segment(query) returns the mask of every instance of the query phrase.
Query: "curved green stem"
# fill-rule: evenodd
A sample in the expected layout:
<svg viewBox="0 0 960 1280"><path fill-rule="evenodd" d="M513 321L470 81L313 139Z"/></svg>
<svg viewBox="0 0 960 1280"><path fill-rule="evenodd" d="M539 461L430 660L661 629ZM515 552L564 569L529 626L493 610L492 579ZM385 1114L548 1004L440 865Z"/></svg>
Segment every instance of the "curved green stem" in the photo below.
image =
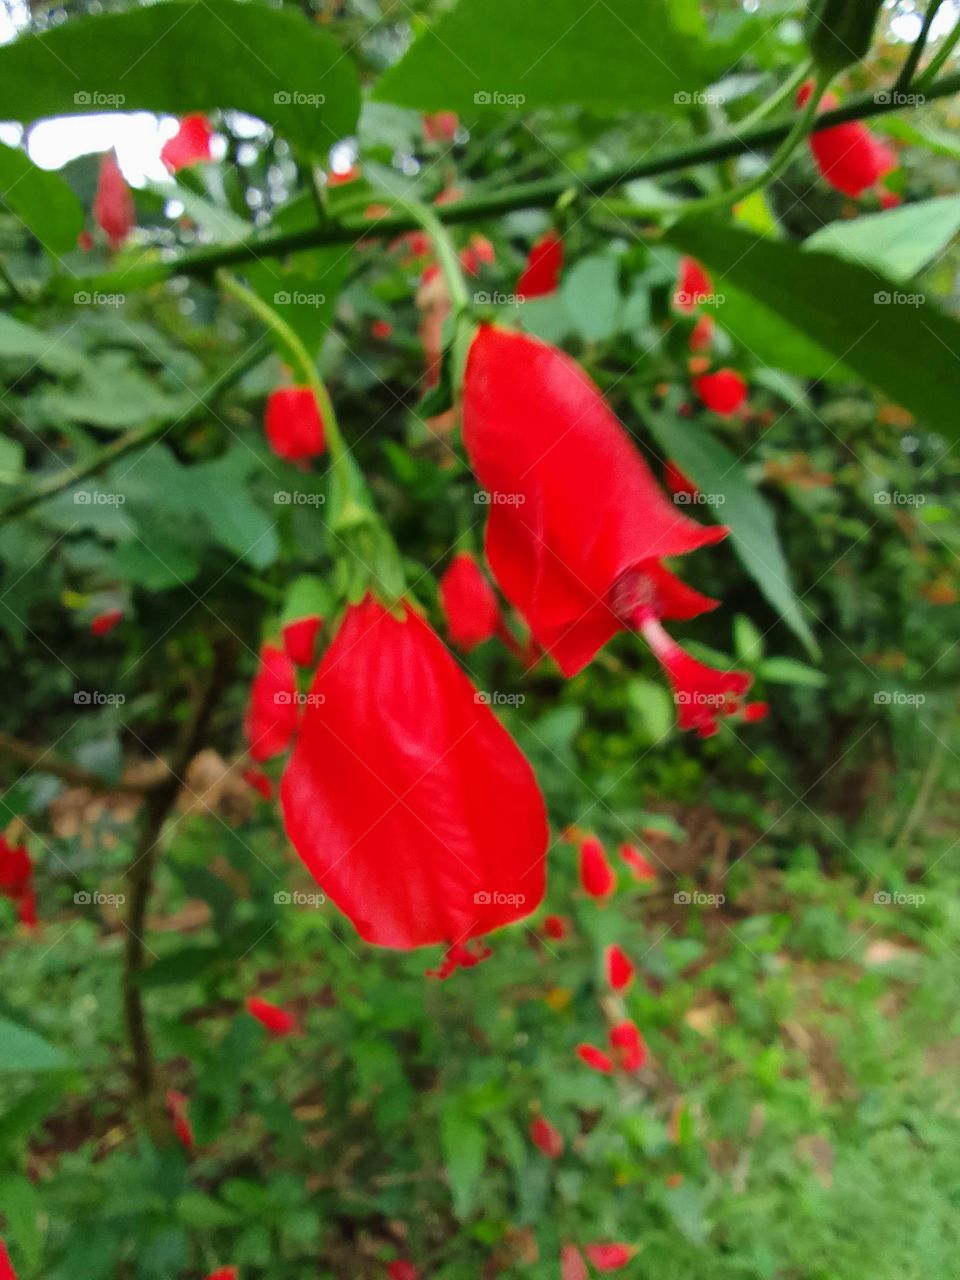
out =
<svg viewBox="0 0 960 1280"><path fill-rule="evenodd" d="M916 83L916 87L925 89L929 87L960 41L960 21L958 21L950 32L944 39L936 53Z"/></svg>
<svg viewBox="0 0 960 1280"><path fill-rule="evenodd" d="M909 88L925 48L933 21L944 0L932 0L925 13L920 31L917 38L913 44L894 87L895 92L904 92Z"/></svg>
<svg viewBox="0 0 960 1280"><path fill-rule="evenodd" d="M752 112L734 125L738 133L750 130L764 119L789 96L796 87L810 74L812 67L812 59L806 59L791 73L771 95Z"/></svg>

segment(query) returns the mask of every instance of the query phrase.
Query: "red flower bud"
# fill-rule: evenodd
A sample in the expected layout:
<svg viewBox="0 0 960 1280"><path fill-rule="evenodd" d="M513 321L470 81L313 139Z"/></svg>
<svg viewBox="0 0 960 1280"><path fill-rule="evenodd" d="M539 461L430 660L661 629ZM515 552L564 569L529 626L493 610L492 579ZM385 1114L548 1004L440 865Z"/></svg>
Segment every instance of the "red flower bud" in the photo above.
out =
<svg viewBox="0 0 960 1280"><path fill-rule="evenodd" d="M270 779L263 771L252 768L242 770L242 779L265 800L270 801L273 797L273 785Z"/></svg>
<svg viewBox="0 0 960 1280"><path fill-rule="evenodd" d="M244 727L252 759L262 763L286 750L296 730L298 716L296 680L293 664L285 651L274 645L266 644L261 651L261 665L252 683Z"/></svg>
<svg viewBox="0 0 960 1280"><path fill-rule="evenodd" d="M36 897L33 885L33 862L25 845L12 846L4 835L0 834L0 895L8 898L17 909L17 917L20 923L32 928L37 925Z"/></svg>
<svg viewBox="0 0 960 1280"><path fill-rule="evenodd" d="M95 616L90 623L90 632L97 637L107 635L123 618L122 610L115 608Z"/></svg>
<svg viewBox="0 0 960 1280"><path fill-rule="evenodd" d="M824 180L838 192L856 199L897 166L897 156L859 121L852 121L817 131L810 136L809 143L813 157ZM818 107L819 111L831 110L838 105L837 97L828 93L822 97ZM797 105L803 107L812 93L812 84L808 82L798 90Z"/></svg>
<svg viewBox="0 0 960 1280"><path fill-rule="evenodd" d="M281 798L287 834L314 877L367 941L400 949L443 943L461 944L533 913L543 897L547 825L543 801L528 762L425 620L405 601L393 613L369 596L349 609L315 676L296 745L281 784Z"/></svg>
<svg viewBox="0 0 960 1280"><path fill-rule="evenodd" d="M582 1043L576 1046L576 1052L580 1059L590 1068L601 1073L609 1073L613 1071L613 1063L610 1057L600 1049L590 1044Z"/></svg>
<svg viewBox="0 0 960 1280"><path fill-rule="evenodd" d="M730 416L740 408L747 396L747 385L740 375L731 369L725 368L709 374L704 374L694 379L694 388L701 399L709 409L721 416Z"/></svg>
<svg viewBox="0 0 960 1280"><path fill-rule="evenodd" d="M616 887L616 877L610 865L600 840L592 836L583 840L580 849L580 877L581 885L585 892L592 897L602 899L612 894Z"/></svg>
<svg viewBox="0 0 960 1280"><path fill-rule="evenodd" d="M324 426L313 391L307 387L277 388L268 398L265 417L265 429L268 442L277 456L288 461L301 461L323 453L326 446Z"/></svg>
<svg viewBox="0 0 960 1280"><path fill-rule="evenodd" d="M609 1039L616 1063L623 1071L632 1072L639 1070L643 1065L647 1056L647 1047L635 1023L630 1020L625 1020L611 1028Z"/></svg>
<svg viewBox="0 0 960 1280"><path fill-rule="evenodd" d="M166 1097L166 1107L171 1120L174 1133L184 1149L191 1150L194 1144L194 1137L192 1127L187 1113L188 1101L185 1094L177 1090L168 1090Z"/></svg>
<svg viewBox="0 0 960 1280"><path fill-rule="evenodd" d="M689 346L691 352L700 352L708 350L712 344L713 334L715 326L713 318L708 315L700 315L690 333Z"/></svg>
<svg viewBox="0 0 960 1280"><path fill-rule="evenodd" d="M564 247L561 239L552 229L539 239L531 248L526 265L516 285L516 293L524 299L542 296L552 293L557 289L564 261Z"/></svg>
<svg viewBox="0 0 960 1280"><path fill-rule="evenodd" d="M743 720L749 723L760 722L767 717L769 710L769 706L766 702L756 701L747 704L743 710Z"/></svg>
<svg viewBox="0 0 960 1280"><path fill-rule="evenodd" d="M601 1272L610 1272L618 1270L626 1266L634 1256L635 1250L632 1246L620 1243L596 1244L584 1246L587 1257L595 1269Z"/></svg>
<svg viewBox="0 0 960 1280"><path fill-rule="evenodd" d="M373 322L371 326L371 335L378 340L382 341L387 339L393 334L393 326L390 322L381 319Z"/></svg>
<svg viewBox="0 0 960 1280"><path fill-rule="evenodd" d="M282 1037L290 1034L297 1029L297 1020L293 1014L276 1005L256 996L250 996L246 1002L246 1008L249 1014L262 1024L271 1034L277 1037Z"/></svg>
<svg viewBox="0 0 960 1280"><path fill-rule="evenodd" d="M713 290L711 278L701 264L689 257L683 257L680 262L678 280L673 299L674 305L679 311L690 312L712 294Z"/></svg>
<svg viewBox="0 0 960 1280"><path fill-rule="evenodd" d="M496 596L473 556L462 551L455 555L439 582L439 598L447 625L447 630L452 643L467 652L497 634L500 621L500 613Z"/></svg>
<svg viewBox="0 0 960 1280"><path fill-rule="evenodd" d="M456 113L449 111L441 111L430 114L425 114L422 121L425 141L432 143L450 142L454 140L459 126L459 119Z"/></svg>
<svg viewBox="0 0 960 1280"><path fill-rule="evenodd" d="M211 142L213 131L206 117L202 114L190 114L181 119L177 133L163 144L160 155L161 160L170 171L174 172L201 162L211 161Z"/></svg>
<svg viewBox="0 0 960 1280"><path fill-rule="evenodd" d="M624 842L620 847L620 856L630 869L635 881L650 881L656 879L656 870L642 853L634 846Z"/></svg>
<svg viewBox="0 0 960 1280"><path fill-rule="evenodd" d="M420 1280L420 1271L410 1262L406 1260L394 1260L387 1265L386 1270L388 1280Z"/></svg>
<svg viewBox="0 0 960 1280"><path fill-rule="evenodd" d="M239 1268L234 1266L226 1266L219 1269L207 1276L205 1280L239 1280Z"/></svg>
<svg viewBox="0 0 960 1280"><path fill-rule="evenodd" d="M116 250L123 244L134 225L135 216L133 200L128 186L121 172L114 151L104 153L101 159L98 182L93 204L93 212L96 222L106 234L111 248Z"/></svg>
<svg viewBox="0 0 960 1280"><path fill-rule="evenodd" d="M318 615L311 615L285 624L282 631L284 649L291 662L298 666L308 667L313 664L315 653L316 638L323 619Z"/></svg>
<svg viewBox="0 0 960 1280"><path fill-rule="evenodd" d="M561 1254L561 1280L589 1280L586 1264L578 1248L573 1244L563 1246Z"/></svg>
<svg viewBox="0 0 960 1280"><path fill-rule="evenodd" d="M543 1116L536 1116L531 1123L529 1132L532 1141L539 1150L550 1159L557 1160L562 1154L565 1146L563 1137Z"/></svg>
<svg viewBox="0 0 960 1280"><path fill-rule="evenodd" d="M544 932L546 936L554 940L561 940L566 937L569 930L569 923L567 919L557 915L552 914L545 917L543 924Z"/></svg>
<svg viewBox="0 0 960 1280"><path fill-rule="evenodd" d="M627 990L634 980L635 970L633 963L619 945L613 944L606 948L605 957L605 965L607 980L612 990L616 992L621 992Z"/></svg>

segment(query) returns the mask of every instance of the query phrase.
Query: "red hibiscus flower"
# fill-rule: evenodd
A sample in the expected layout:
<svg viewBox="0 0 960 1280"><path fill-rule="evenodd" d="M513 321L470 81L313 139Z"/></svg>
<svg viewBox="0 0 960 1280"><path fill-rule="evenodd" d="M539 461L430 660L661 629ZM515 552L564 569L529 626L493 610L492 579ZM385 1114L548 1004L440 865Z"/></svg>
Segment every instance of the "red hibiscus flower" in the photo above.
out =
<svg viewBox="0 0 960 1280"><path fill-rule="evenodd" d="M516 294L525 299L542 296L552 293L557 289L564 261L564 247L561 238L552 229L539 239L531 248L526 265L516 285Z"/></svg>
<svg viewBox="0 0 960 1280"><path fill-rule="evenodd" d="M116 627L123 617L122 609L114 608L97 615L90 621L90 632L97 637L106 635Z"/></svg>
<svg viewBox="0 0 960 1280"><path fill-rule="evenodd" d="M284 460L298 462L322 454L326 445L323 421L312 390L307 387L278 388L268 397L265 415L265 430L268 441L275 454Z"/></svg>
<svg viewBox="0 0 960 1280"><path fill-rule="evenodd" d="M897 166L897 159L894 153L871 133L861 122L852 121L817 131L810 136L809 145L816 164L824 180L838 192L856 199ZM838 104L836 97L828 93L821 98L818 111L833 110ZM813 86L808 82L801 87L797 95L797 105L802 107L808 101Z"/></svg>
<svg viewBox="0 0 960 1280"><path fill-rule="evenodd" d="M656 879L656 870L645 856L634 846L628 843L623 843L620 847L620 856L629 868L635 880L640 881L650 881Z"/></svg>
<svg viewBox="0 0 960 1280"><path fill-rule="evenodd" d="M285 650L267 643L261 650L260 668L252 683L244 727L251 757L258 762L266 761L287 749L296 730L298 717L296 679L293 665Z"/></svg>
<svg viewBox="0 0 960 1280"><path fill-rule="evenodd" d="M284 649L291 662L298 666L308 667L313 664L315 653L316 638L323 619L318 615L310 615L285 624L282 629L282 634Z"/></svg>
<svg viewBox="0 0 960 1280"><path fill-rule="evenodd" d="M620 946L615 943L606 948L605 955L605 967L607 980L612 990L616 992L622 992L628 989L634 980L635 970L633 963Z"/></svg>
<svg viewBox="0 0 960 1280"><path fill-rule="evenodd" d="M601 1272L611 1272L625 1267L630 1261L634 1255L635 1249L631 1246L621 1243L610 1243L608 1244L593 1244L585 1246L587 1257L595 1269Z"/></svg>
<svg viewBox="0 0 960 1280"><path fill-rule="evenodd" d="M617 1024L611 1029L609 1038L616 1065L626 1072L633 1072L639 1070L646 1060L647 1054L646 1044L635 1023L629 1019Z"/></svg>
<svg viewBox="0 0 960 1280"><path fill-rule="evenodd" d="M694 379L694 388L701 399L709 409L721 416L729 417L739 409L747 397L747 385L741 376L732 369L724 368L712 373L704 374Z"/></svg>
<svg viewBox="0 0 960 1280"><path fill-rule="evenodd" d="M674 306L681 311L690 312L712 294L713 290L711 278L701 264L689 257L683 257L680 261L678 279L673 298Z"/></svg>
<svg viewBox="0 0 960 1280"><path fill-rule="evenodd" d="M466 652L496 635L500 624L500 611L494 591L480 569L474 557L462 551L455 556L441 578L439 585L439 597L451 642Z"/></svg>
<svg viewBox="0 0 960 1280"><path fill-rule="evenodd" d="M213 131L206 117L202 114L192 114L184 117L180 122L178 132L163 145L160 155L161 160L170 171L174 172L201 162L211 161L211 143Z"/></svg>
<svg viewBox="0 0 960 1280"><path fill-rule="evenodd" d="M276 1005L256 996L250 996L245 1003L248 1013L263 1025L273 1036L282 1037L290 1034L297 1029L297 1019L293 1014Z"/></svg>
<svg viewBox="0 0 960 1280"><path fill-rule="evenodd" d="M565 1146L563 1137L543 1116L537 1116L531 1123L529 1132L532 1141L537 1148L550 1159L557 1160L562 1154Z"/></svg>
<svg viewBox="0 0 960 1280"><path fill-rule="evenodd" d="M608 898L616 889L616 877L610 865L601 842L596 837L592 836L583 840L580 849L580 862L579 866L581 886L589 896L599 899Z"/></svg>
<svg viewBox="0 0 960 1280"><path fill-rule="evenodd" d="M576 1045L576 1052L578 1056L588 1067L600 1073L612 1073L614 1066L613 1061L605 1052L590 1044L583 1043Z"/></svg>
<svg viewBox="0 0 960 1280"><path fill-rule="evenodd" d="M295 748L280 786L287 835L322 888L369 942L401 949L441 943L458 945L531 914L543 898L547 826L543 801L529 764L426 621L405 601L393 613L370 596L350 607L318 669Z"/></svg>
<svg viewBox="0 0 960 1280"><path fill-rule="evenodd" d="M536 641L552 656L566 676L574 676L621 627L640 631L648 619L690 619L717 604L684 584L661 564L663 557L680 555L726 537L726 528L701 526L684 515L660 490L645 463L591 381L571 359L557 349L522 334L482 325L470 349L464 385L464 443L476 476L491 497L485 540L487 560L504 594L524 617Z"/></svg>
<svg viewBox="0 0 960 1280"><path fill-rule="evenodd" d="M93 212L96 222L106 234L111 248L116 250L123 244L134 225L135 216L132 196L118 165L115 153L111 150L102 156L99 172L98 184L93 203Z"/></svg>

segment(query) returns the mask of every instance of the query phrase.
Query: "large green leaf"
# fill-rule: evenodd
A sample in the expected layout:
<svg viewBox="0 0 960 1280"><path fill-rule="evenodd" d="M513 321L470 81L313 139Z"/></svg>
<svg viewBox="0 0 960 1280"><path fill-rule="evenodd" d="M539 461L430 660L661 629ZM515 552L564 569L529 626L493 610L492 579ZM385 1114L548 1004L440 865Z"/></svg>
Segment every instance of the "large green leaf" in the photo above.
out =
<svg viewBox="0 0 960 1280"><path fill-rule="evenodd" d="M702 493L714 498L716 515L730 530L730 539L739 558L764 595L813 657L819 657L819 649L803 614L792 584L790 570L783 552L770 507L749 480L734 456L705 429L695 430L687 423L642 407L642 417L666 453L696 484Z"/></svg>
<svg viewBox="0 0 960 1280"><path fill-rule="evenodd" d="M954 195L917 202L884 212L864 215L824 226L805 241L804 248L829 253L886 273L892 280L903 281L912 277L942 252L960 230L960 196Z"/></svg>
<svg viewBox="0 0 960 1280"><path fill-rule="evenodd" d="M771 367L811 379L850 377L849 371L828 351L796 329L778 313L725 281L722 288L723 301L715 310L716 322L752 355Z"/></svg>
<svg viewBox="0 0 960 1280"><path fill-rule="evenodd" d="M58 175L39 169L23 151L0 144L0 204L25 224L37 239L53 254L65 252L74 247L83 225L83 213L76 195Z"/></svg>
<svg viewBox="0 0 960 1280"><path fill-rule="evenodd" d="M472 117L495 108L528 110L568 102L635 110L640 106L681 107L712 79L715 68L707 68L704 45L688 27L679 31L670 5L663 0L607 0L591 5L578 0L462 0L420 35L406 55L382 77L374 96L379 99L425 110L453 109Z"/></svg>
<svg viewBox="0 0 960 1280"><path fill-rule="evenodd" d="M917 295L906 293L886 275L828 254L778 242L699 218L676 223L665 235L671 244L703 262L713 274L715 287L721 293L728 282L758 300L917 417L920 423L955 440L960 434L960 418L955 410L960 397L960 324Z"/></svg>
<svg viewBox="0 0 960 1280"><path fill-rule="evenodd" d="M33 1072L64 1069L69 1064L61 1051L30 1029L0 1017L0 1074L19 1072Z"/></svg>
<svg viewBox="0 0 960 1280"><path fill-rule="evenodd" d="M154 5L75 19L41 33L24 35L0 50L0 118L27 121L43 117L109 109L181 113L216 108L237 108L260 118L309 153L324 154L331 144L354 129L359 113L359 89L355 69L336 41L290 8L275 9L227 0L197 0L193 3L162 1Z"/></svg>

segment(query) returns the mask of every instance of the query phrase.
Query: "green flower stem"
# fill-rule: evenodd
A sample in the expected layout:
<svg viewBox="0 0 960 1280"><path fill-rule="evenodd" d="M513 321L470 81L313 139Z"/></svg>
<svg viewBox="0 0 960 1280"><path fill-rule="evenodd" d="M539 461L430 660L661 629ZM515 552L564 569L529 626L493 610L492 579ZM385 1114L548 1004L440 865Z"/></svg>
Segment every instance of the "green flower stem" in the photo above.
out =
<svg viewBox="0 0 960 1280"><path fill-rule="evenodd" d="M748 132L763 120L790 95L812 71L812 59L806 59L793 71L771 95L752 112L736 123L736 132Z"/></svg>
<svg viewBox="0 0 960 1280"><path fill-rule="evenodd" d="M925 13L920 31L916 40L912 46L895 85L895 91L904 92L909 88L920 61L927 42L933 21L944 0L932 0Z"/></svg>
<svg viewBox="0 0 960 1280"><path fill-rule="evenodd" d="M931 87L938 73L954 51L960 39L960 20L944 39L939 48L917 81L915 87L925 89L929 97Z"/></svg>

